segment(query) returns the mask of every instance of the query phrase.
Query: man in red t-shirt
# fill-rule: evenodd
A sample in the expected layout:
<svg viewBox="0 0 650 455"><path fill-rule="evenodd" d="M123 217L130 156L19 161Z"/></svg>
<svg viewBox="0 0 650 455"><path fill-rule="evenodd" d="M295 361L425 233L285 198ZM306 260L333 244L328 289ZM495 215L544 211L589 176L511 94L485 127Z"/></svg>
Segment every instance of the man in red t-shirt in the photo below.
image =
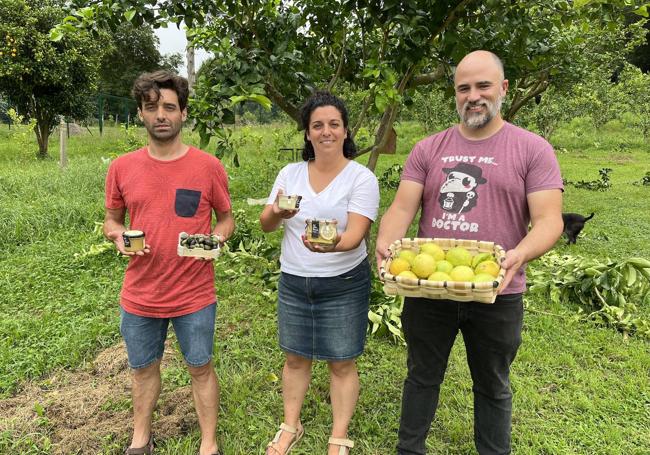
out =
<svg viewBox="0 0 650 455"><path fill-rule="evenodd" d="M200 455L219 454L216 438L219 392L218 381L212 362L216 308L213 265L211 261L178 256L176 252L179 232L211 234L219 236L222 243L230 237L234 229L226 172L219 159L181 142L181 127L187 115L188 84L186 79L166 71L142 74L134 83L133 93L138 105L138 113L148 133L148 145L118 158L111 163L106 179L104 235L115 244L120 253L130 257L120 297L121 315L120 329L126 343L129 362L132 372L132 397L134 412L134 433L126 455L151 454L154 448L151 426L152 415L161 389L160 362L163 354L168 325L171 321L192 379L193 395L202 435ZM143 231L146 239L145 249L135 252L126 252L123 236L127 211L129 219L129 229ZM211 231L212 211L218 220Z"/></svg>
<svg viewBox="0 0 650 455"><path fill-rule="evenodd" d="M561 213L563 183L552 147L540 137L504 121L500 113L501 102L508 89L501 60L491 52L478 51L468 54L458 65L454 79L457 110L461 119L460 124L420 141L409 155L395 199L381 220L376 247L378 265L387 255L389 245L406 234L408 228L421 206L418 236L492 241L503 246L507 252L502 267L507 271L495 304L414 298L405 297L402 324L408 349L408 373L404 383L397 451L400 455L426 453L426 438L436 411L440 387L445 373L448 357L458 332L462 332L473 382L474 402L474 439L479 455L510 454L512 399L509 377L509 369L521 342L526 263L548 251L561 235L563 228Z"/></svg>

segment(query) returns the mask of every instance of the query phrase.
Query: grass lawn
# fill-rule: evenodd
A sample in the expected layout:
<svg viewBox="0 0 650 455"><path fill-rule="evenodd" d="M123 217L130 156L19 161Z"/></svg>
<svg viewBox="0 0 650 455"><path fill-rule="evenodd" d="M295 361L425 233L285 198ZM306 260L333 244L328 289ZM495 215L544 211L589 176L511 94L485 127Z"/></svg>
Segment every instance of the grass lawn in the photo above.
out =
<svg viewBox="0 0 650 455"><path fill-rule="evenodd" d="M69 168L60 170L56 160L38 161L11 141L5 124L0 131L0 313L0 453L43 454L63 452L62 430L71 417L62 414L56 392L83 376L91 379L79 389L79 403L84 393L102 386L103 377L96 374L95 356L120 342L117 302L126 260L103 248L96 222L103 220L103 182L108 165L106 159L129 150L143 140L143 131L107 128L103 137L86 131L69 139ZM626 339L616 331L576 317L576 308L552 304L539 294L527 294L522 347L513 366L512 385L514 391L513 444L515 454L647 454L650 443L650 342L633 336ZM222 389L219 438L225 454L260 454L276 430L282 415L280 379L283 358L276 341L275 294L265 273L268 263L261 259L223 256L215 265L219 302L215 356ZM650 147L634 132L613 124L595 132L565 125L552 138L566 180L597 180L599 168L612 168L609 191L591 191L567 185L564 199L565 211L595 214L575 246L559 240L556 251L589 257L620 259L635 255L649 258L650 187L635 185L650 169ZM400 411L401 384L405 376L405 348L385 338L369 337L365 354L358 360L363 392L349 434L356 443L353 454L393 454ZM276 151L279 147L300 145L302 135L287 125L237 128L240 168L226 158L234 207L238 212L240 232L258 239L262 235L256 220L262 207L248 205L247 198L265 198L279 169L288 161ZM435 420L428 441L430 454L473 454L471 381L460 336L452 353ZM325 452L330 422L327 368L318 362L302 413L307 435L292 453L308 455ZM158 433L157 454L195 454L200 436L194 418L188 414L189 422ZM186 388L190 379L173 347L163 374L164 390L157 419L163 420L165 398ZM380 157L377 176L394 164L402 164L412 145L426 133L415 123L398 125L398 154ZM126 384L97 403L105 420L128 426L129 395ZM93 453L120 454L129 435L125 431L107 430L93 437ZM390 204L395 190L382 188L381 212ZM279 232L264 237L266 246L279 244ZM57 155L58 142L51 140L51 156ZM650 317L650 308L641 309L646 318ZM199 143L194 134L186 142ZM75 411L74 396L68 406Z"/></svg>

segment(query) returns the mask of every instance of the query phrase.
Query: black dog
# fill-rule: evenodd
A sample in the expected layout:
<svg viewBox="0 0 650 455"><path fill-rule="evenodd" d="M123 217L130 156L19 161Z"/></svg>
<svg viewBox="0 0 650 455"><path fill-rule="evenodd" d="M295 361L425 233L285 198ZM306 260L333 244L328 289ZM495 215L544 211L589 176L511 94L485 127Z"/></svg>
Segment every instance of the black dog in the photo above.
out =
<svg viewBox="0 0 650 455"><path fill-rule="evenodd" d="M575 213L562 213L562 216L564 224L564 232L568 239L568 244L575 244L578 236L581 231L584 227L586 221L590 220L594 215L593 211L587 218L579 214Z"/></svg>

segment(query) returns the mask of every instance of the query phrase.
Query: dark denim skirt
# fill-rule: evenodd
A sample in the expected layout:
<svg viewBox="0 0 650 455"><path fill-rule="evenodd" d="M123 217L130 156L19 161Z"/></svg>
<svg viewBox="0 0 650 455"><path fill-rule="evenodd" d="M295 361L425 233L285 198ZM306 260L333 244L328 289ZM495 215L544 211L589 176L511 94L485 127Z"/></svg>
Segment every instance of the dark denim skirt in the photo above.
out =
<svg viewBox="0 0 650 455"><path fill-rule="evenodd" d="M331 360L346 360L358 357L364 349L367 326L370 289L370 268L368 260L364 259L361 263L350 270L338 276L330 277L304 277L282 273L279 281L278 306L279 344L284 351L312 359Z"/></svg>

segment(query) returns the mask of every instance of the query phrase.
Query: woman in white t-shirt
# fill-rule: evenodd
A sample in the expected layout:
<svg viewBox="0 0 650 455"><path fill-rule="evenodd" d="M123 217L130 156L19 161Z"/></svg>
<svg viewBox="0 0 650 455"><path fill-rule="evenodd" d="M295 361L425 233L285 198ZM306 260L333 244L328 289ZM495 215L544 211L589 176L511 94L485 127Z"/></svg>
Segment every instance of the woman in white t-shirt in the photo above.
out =
<svg viewBox="0 0 650 455"><path fill-rule="evenodd" d="M301 409L311 378L312 363L314 359L326 360L330 371L330 391L333 419L332 430L328 446L329 454L346 455L354 444L348 438L347 431L359 394L359 381L355 360L364 350L370 287L370 270L364 238L378 213L379 193L377 179L367 168L352 160L357 150L348 132L348 115L343 101L328 92L315 92L302 107L301 119L305 134L303 162L290 164L283 168L278 175L260 220L263 231L270 232L284 226L278 299L279 343L286 356L282 377L284 412L284 422L267 448L267 455L283 455L289 452L305 432L299 420ZM309 242L305 236L306 220L336 220L337 235L332 245ZM279 209L278 198L281 194L302 196L297 210Z"/></svg>

